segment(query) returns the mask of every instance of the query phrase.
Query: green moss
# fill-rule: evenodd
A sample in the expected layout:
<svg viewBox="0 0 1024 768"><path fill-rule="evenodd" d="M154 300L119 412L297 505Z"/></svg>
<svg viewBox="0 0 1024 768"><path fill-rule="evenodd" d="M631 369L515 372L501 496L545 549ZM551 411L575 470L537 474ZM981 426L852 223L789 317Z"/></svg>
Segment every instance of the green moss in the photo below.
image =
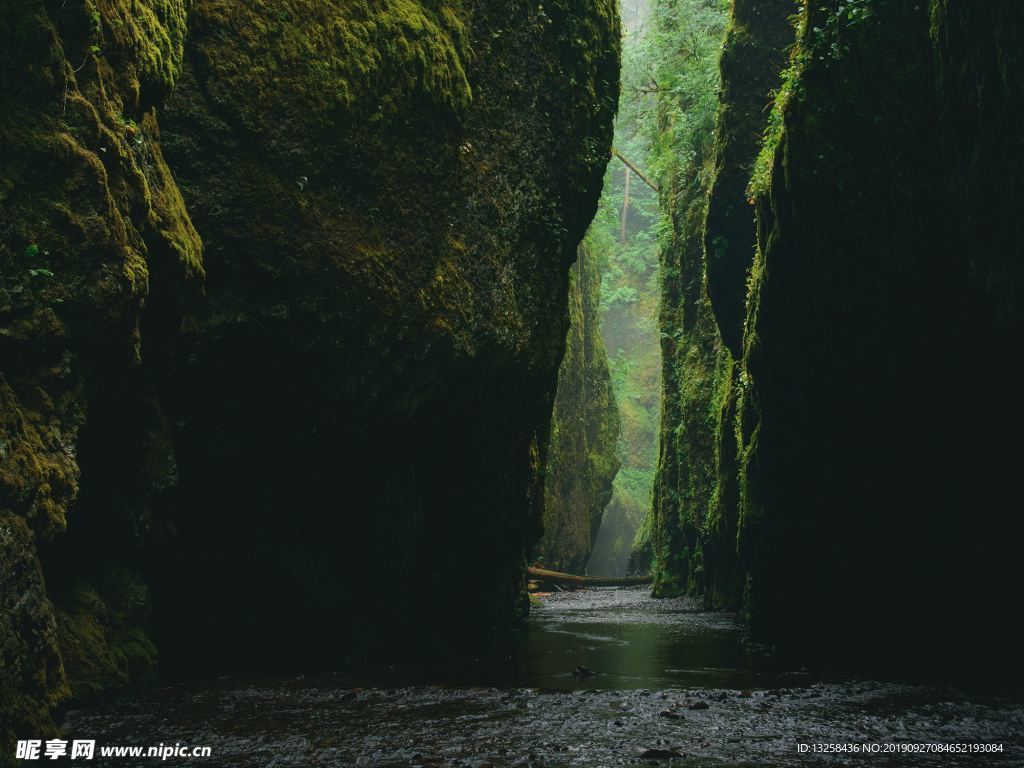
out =
<svg viewBox="0 0 1024 768"><path fill-rule="evenodd" d="M79 701L91 698L113 688L135 685L151 684L156 681L157 651L147 632L150 602L148 588L138 575L123 569L111 568L102 579L103 597L90 583L76 577L58 594L57 624L62 656L67 667L71 692Z"/></svg>
<svg viewBox="0 0 1024 768"><path fill-rule="evenodd" d="M673 369L669 378L672 389L666 393L667 411L678 417L675 427L663 433L663 440L672 441L668 450L664 445L658 477L658 506L655 511L654 524L662 529L655 538L656 584L659 593L666 596L685 592L704 596L715 603L716 597L708 580L707 549L721 547L726 553L730 548L725 522L736 510L727 508L728 500L725 487L731 480L727 467L733 458L720 453L722 427L730 430L731 424L722 416L729 411L733 362L728 350L722 345L707 296L703 295L697 300L695 324L684 328L683 339L668 363Z"/></svg>
<svg viewBox="0 0 1024 768"><path fill-rule="evenodd" d="M94 29L94 43L102 48L116 50L135 72L140 88L154 88L165 92L171 89L180 74L187 26L187 0L138 0L134 2L119 0L96 0L85 5Z"/></svg>
<svg viewBox="0 0 1024 768"><path fill-rule="evenodd" d="M147 113L143 120L142 133L146 140L152 166L148 186L150 205L146 223L150 230L158 236L158 241L167 247L172 257L180 266L182 273L187 279L203 277L202 251L203 244L186 210L184 201L163 157L159 142L160 138L155 113Z"/></svg>
<svg viewBox="0 0 1024 768"><path fill-rule="evenodd" d="M191 9L193 26L199 30L222 28L231 30L230 44L218 35L205 38L197 47L215 73L216 95L224 108L235 112L247 129L265 131L275 120L326 126L344 109L377 120L406 106L420 94L455 111L466 107L472 96L466 73L470 53L465 14L460 1L450 0L428 4L415 0L346 3L342 9L309 0L278 2L231 3L220 0L199 0ZM247 93L246 99L230 98L237 93Z"/></svg>
<svg viewBox="0 0 1024 768"><path fill-rule="evenodd" d="M66 530L68 507L78 492L79 473L77 465L64 449L67 440L72 438L78 425L74 412L61 413L62 402L40 390L26 394L27 401L20 398L0 373L0 488L3 492L0 501L3 506L23 516L42 537L50 539ZM80 393L74 391L66 395L72 399Z"/></svg>
<svg viewBox="0 0 1024 768"><path fill-rule="evenodd" d="M6 30L32 41L23 50L5 52L6 65L23 67L29 77L12 92L11 107L0 119L0 127L9 142L10 159L0 180L0 189L7 189L2 202L16 227L0 247L0 258L20 241L32 241L51 258L58 284L49 289L59 299L87 304L100 299L92 290L109 294L119 289L102 279L89 286L75 283L101 264L121 270L128 292L141 297L147 291L147 226L153 223L191 273L200 273L201 244L183 208L159 149L154 110L143 105L158 100L173 84L181 65L185 13L183 2L123 3L106 1L88 9L63 9L51 20L44 11L27 12L17 27ZM104 42L101 52L87 50L82 59L71 59L76 36L82 45L89 39ZM24 185L16 182L30 169L43 169ZM40 326L42 317L25 321Z"/></svg>
<svg viewBox="0 0 1024 768"><path fill-rule="evenodd" d="M0 216L4 223L0 249L0 509L9 531L25 526L17 578L0 584L0 601L16 600L19 588L28 589L30 616L0 629L0 643L17 658L4 658L0 704L4 726L35 735L49 732L49 712L69 695L64 670L90 690L128 670L142 678L152 677L145 641L126 626L123 644L88 608L100 604L81 591L61 610L60 635L41 575L67 578L89 558L58 557L62 539L87 524L103 525L113 513L108 509L81 511L81 430L88 424L96 393L116 389L141 361L140 325L155 269L165 276L167 292L181 291L188 277L202 277L202 246L160 151L155 108L181 73L185 27L185 3L105 0L81 4L53 4L16 0L0 13L0 72L19 73L3 82L4 108L0 112ZM136 447L124 444L103 459L114 464ZM45 542L41 565L33 540ZM117 673L98 674L104 665Z"/></svg>
<svg viewBox="0 0 1024 768"><path fill-rule="evenodd" d="M566 353L560 366L545 473L544 534L534 552L549 568L582 574L592 550L604 510L612 496L612 484L620 467L616 449L620 431L619 413L614 396L598 314L601 291L600 265L585 243L579 248L576 267L569 275L569 329L566 341Z"/></svg>
<svg viewBox="0 0 1024 768"><path fill-rule="evenodd" d="M18 579L0 584L0 601L6 610L31 582L33 620L3 628L3 725L44 734L50 709L68 696L65 667L76 697L154 677L156 655L148 636L147 589L126 563L168 568L164 638L200 646L196 656L237 662L239 648L262 650L294 639L292 618L317 624L328 657L431 626L446 644L454 622L472 623L473 638L498 636L526 610L521 562L540 516L543 460L555 376L565 341L566 270L590 217L608 154L617 89L618 31L615 3L554 2L518 14L497 3L388 1L354 3L114 0L62 4L11 0L0 14L0 69L25 75L3 83L4 109L0 114L0 211L3 215L0 356L0 515L11 517ZM360 558L387 563L405 603L389 628L351 618L377 616L376 606L337 588L341 564ZM435 600L451 570L468 564L488 574L456 603ZM175 626L174 603L180 598L207 628L229 625L267 645ZM154 541L174 541L166 560L141 556ZM196 553L209 572L172 562L179 552ZM612 469L601 449L586 456L602 476ZM196 290L210 262L218 270L204 297ZM344 470L350 499L338 499L338 469ZM271 488L252 489L253 472L274 480ZM282 523L284 506L303 511ZM47 541L41 565L35 537Z"/></svg>

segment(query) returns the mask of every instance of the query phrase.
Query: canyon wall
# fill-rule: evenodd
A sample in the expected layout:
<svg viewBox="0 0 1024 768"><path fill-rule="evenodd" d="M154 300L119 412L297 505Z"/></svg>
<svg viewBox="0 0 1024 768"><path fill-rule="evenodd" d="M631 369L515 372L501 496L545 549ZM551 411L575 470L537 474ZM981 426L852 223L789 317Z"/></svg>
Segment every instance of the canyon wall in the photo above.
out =
<svg viewBox="0 0 1024 768"><path fill-rule="evenodd" d="M1011 209L1024 164L1024 136L1013 116L1024 104L1021 51L1024 14L1015 3L907 3L876 1L807 3L796 19L796 44L784 73L769 87L783 48L785 4L736 0L723 57L715 168L706 218L685 231L703 240L704 282L718 328L709 329L710 351L693 355L699 369L666 381L667 434L687 434L696 419L703 435L698 445L663 444L658 496L672 501L655 521L659 582L666 590L700 593L712 604L743 609L757 637L837 664L875 666L945 676L990 672L1019 639L1011 606L1021 581L1012 564L1021 529L1014 472L1022 411L1005 378L1021 364L1022 225ZM670 329L685 336L693 281L670 274L666 292ZM692 393L690 407L668 407ZM759 50L749 62L739 53Z"/></svg>
<svg viewBox="0 0 1024 768"><path fill-rule="evenodd" d="M997 668L994 660L1017 643L1012 606L1021 581L1012 561L1022 528L1014 476L1022 409L1017 397L1002 397L1007 373L1021 363L1022 224L1010 210L1024 162L1024 135L1015 116L1024 104L1023 11L1017 3L878 2L808 4L801 22L798 47L778 101L779 119L765 140L763 176L755 172L759 251L753 266L743 360L740 553L747 567L747 607L756 630L817 651L826 637L831 651L947 674Z"/></svg>
<svg viewBox="0 0 1024 768"><path fill-rule="evenodd" d="M14 0L0 10L0 265L0 567L0 738L52 733L51 714L70 698L155 679L158 647L164 674L238 668L293 669L421 648L456 650L500 637L521 613L523 555L540 534L543 470L556 377L566 340L568 272L595 206L609 152L617 96L619 31L615 3L558 0L540 5L478 1L357 3L97 0L83 4ZM468 570L476 575L453 600L443 594Z"/></svg>
<svg viewBox="0 0 1024 768"><path fill-rule="evenodd" d="M155 392L147 327L173 327L178 298L194 294L203 279L202 245L162 153L156 107L173 89L182 72L186 27L184 2L73 4L69 7L29 0L13 0L0 11L0 269L0 725L5 760L14 731L37 738L53 732L49 713L75 692L86 696L108 685L153 680L156 656L148 631L149 592L139 573L151 511L175 476L170 433ZM152 343L157 349L164 342L154 333Z"/></svg>
<svg viewBox="0 0 1024 768"><path fill-rule="evenodd" d="M690 108L704 123L694 131L702 141L700 153L674 166L676 181L662 199L672 222L672 237L663 243L662 345L664 406L672 415L663 419L660 456L651 526L656 562L656 592L663 594L691 593L703 595L712 607L735 607L741 599L743 582L736 546L739 510L735 424L747 278L754 257L755 219L747 190L768 117L768 110L793 37L788 0L736 0L732 6L718 60L718 94L712 119L709 109Z"/></svg>
<svg viewBox="0 0 1024 768"><path fill-rule="evenodd" d="M534 552L547 567L571 573L583 573L596 539L604 511L612 496L612 485L620 464L616 450L620 431L620 418L612 387L607 355L600 328L601 269L586 243L579 247L577 262L570 275L569 310L570 324L565 353L559 372L545 473L543 524L544 533Z"/></svg>
<svg viewBox="0 0 1024 768"><path fill-rule="evenodd" d="M728 541L727 526L736 524L729 508L730 477L718 464L729 459L728 445L719 445L728 414L723 412L733 367L731 357L722 342L704 276L703 225L708 209L708 190L715 179L715 120L725 112L718 105L717 91L725 88L717 61L728 19L721 6L697 0L678 4L679 32L667 24L657 39L663 41L658 53L667 69L662 79L683 84L679 90L659 92L654 165L663 168L659 180L663 221L660 240L661 304L659 318L662 365L662 417L651 513L648 524L655 595L666 596L686 592L704 594L717 589L708 579L729 581L725 570L712 561L717 540ZM638 549L633 558L634 568L649 557ZM723 563L733 556L725 545L721 555ZM710 529L722 532L720 540L707 534ZM729 591L727 582L719 588Z"/></svg>

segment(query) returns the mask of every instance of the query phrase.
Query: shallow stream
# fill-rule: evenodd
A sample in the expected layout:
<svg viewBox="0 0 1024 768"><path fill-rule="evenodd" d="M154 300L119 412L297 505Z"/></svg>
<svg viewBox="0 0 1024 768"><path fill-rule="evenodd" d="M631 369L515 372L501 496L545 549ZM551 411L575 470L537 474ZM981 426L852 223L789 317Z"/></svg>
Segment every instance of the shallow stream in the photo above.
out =
<svg viewBox="0 0 1024 768"><path fill-rule="evenodd" d="M741 625L728 614L703 612L693 600L651 600L644 589L610 589L549 595L535 608L516 652L503 665L472 664L453 672L385 670L363 680L345 676L258 681L229 678L177 685L110 699L68 714L64 724L68 739L96 739L97 757L86 765L158 765L160 759L100 758L99 746L176 744L211 747L210 759L169 758L162 764L278 768L285 766L466 766L600 767L629 765L750 766L867 765L876 766L1024 765L1024 696L989 696L953 689L850 679L825 680L802 670L785 669L772 655L750 644ZM1001 744L1003 752L963 753L915 751L928 744ZM815 744L857 745L860 751L815 752Z"/></svg>

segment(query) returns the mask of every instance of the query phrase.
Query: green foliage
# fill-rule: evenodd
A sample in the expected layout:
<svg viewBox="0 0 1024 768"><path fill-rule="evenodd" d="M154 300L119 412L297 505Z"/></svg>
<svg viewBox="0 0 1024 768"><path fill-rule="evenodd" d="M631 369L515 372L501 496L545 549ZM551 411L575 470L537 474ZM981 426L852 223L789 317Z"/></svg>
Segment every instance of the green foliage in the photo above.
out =
<svg viewBox="0 0 1024 768"><path fill-rule="evenodd" d="M658 315L663 283L683 279L672 258L664 259L664 253L677 253L682 241L681 220L693 204L701 205L717 103L718 61L726 15L724 0L655 0L628 23L623 52L622 93L614 143L622 154L644 168L661 188L660 196L633 175L623 243L622 238L626 170L614 158L608 170L599 211L587 239L602 261L602 332L611 355L610 368L622 422L619 452L622 463L604 524L617 528L610 547L642 544L650 539L649 515L658 459L658 433L661 416L662 359L660 350L662 330L678 335L682 328L664 326Z"/></svg>
<svg viewBox="0 0 1024 768"><path fill-rule="evenodd" d="M660 412L660 358L657 321L659 294L658 238L659 202L657 194L632 173L624 243L622 239L627 167L614 157L607 171L599 210L586 239L600 259L602 271L601 328L609 354L611 376L623 428L617 450L622 466L615 480L613 498L604 515L603 530L590 565L591 572L611 574L624 570L634 539L648 512L657 457L657 435ZM627 16L623 52L622 94L614 141L619 152L641 167L647 166L651 137L646 127L656 103L648 78L655 52L650 43L651 3L635 3L632 16Z"/></svg>
<svg viewBox="0 0 1024 768"><path fill-rule="evenodd" d="M856 30L871 21L874 13L870 0L845 0L834 7L824 6L818 9L822 13L812 26L808 23L808 6L801 4L797 13L789 17L794 29L794 38L801 42L790 47L789 65L781 72L779 87L771 93L772 105L764 131L760 151L755 162L747 195L752 198L768 192L771 181L772 162L783 135L783 116L789 102L800 92L802 72L809 60L816 59L820 61L836 60L849 53L852 37Z"/></svg>
<svg viewBox="0 0 1024 768"><path fill-rule="evenodd" d="M698 173L712 141L719 81L718 62L725 25L727 4L721 0L660 0L655 6L654 22L649 37L654 65L651 74L657 96L657 111L645 113L647 120L645 127L652 138L652 174L659 179L666 179L681 172ZM669 199L669 208L676 201Z"/></svg>
<svg viewBox="0 0 1024 768"><path fill-rule="evenodd" d="M649 38L654 65L649 76L657 108L648 112L645 126L650 136L650 168L661 189L662 215L657 228L661 265L660 339L663 355L663 410L659 459L650 521L641 529L636 543L651 541L656 593L700 592L704 557L700 541L716 511L717 482L715 448L722 404L719 397L723 376L729 376L728 351L723 348L705 288L703 234L706 194L712 175L711 163L719 80L718 63L727 15L724 3L711 0L662 0L656 4Z"/></svg>
<svg viewBox="0 0 1024 768"><path fill-rule="evenodd" d="M783 130L783 115L787 105L799 87L800 73L808 55L803 47L793 46L789 64L780 74L780 87L772 92L772 106L763 134L760 151L755 161L747 194L752 199L758 195L767 193L771 182L771 171L776 150L782 138ZM802 36L806 21L806 7L801 12L791 17L797 36Z"/></svg>

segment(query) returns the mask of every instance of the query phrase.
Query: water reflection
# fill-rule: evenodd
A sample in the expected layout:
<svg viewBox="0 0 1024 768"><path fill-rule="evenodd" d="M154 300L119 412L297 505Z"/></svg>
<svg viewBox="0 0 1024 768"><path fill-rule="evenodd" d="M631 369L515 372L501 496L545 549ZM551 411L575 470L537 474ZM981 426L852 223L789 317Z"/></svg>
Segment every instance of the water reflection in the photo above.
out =
<svg viewBox="0 0 1024 768"><path fill-rule="evenodd" d="M517 684L538 687L618 690L643 688L656 689L693 686L740 689L794 685L809 678L805 673L781 669L774 657L750 643L743 625L731 614L704 612L694 599L652 600L643 589L616 589L556 594L544 598L533 613L515 659ZM578 665L600 672L595 676L580 677L573 673Z"/></svg>
<svg viewBox="0 0 1024 768"><path fill-rule="evenodd" d="M818 681L800 671L786 670L774 656L749 643L741 625L729 615L700 612L691 600L651 601L641 589L560 594L546 598L534 613L513 654L499 663L471 663L452 668L407 667L287 680L224 679L186 683L126 696L113 696L67 715L65 737L95 739L98 745L172 743L211 746L212 760L176 760L174 765L249 768L328 766L431 766L563 768L646 764L643 754L679 755L672 764L695 766L773 765L806 768L823 764L822 755L798 752L799 743L899 744L927 742L1002 745L999 752L870 755L870 765L945 768L950 765L993 766L1021 763L1024 704L1020 697L976 696L952 689L868 681ZM827 763L863 765L863 755L830 755ZM97 767L129 764L122 758L91 762ZM591 677L572 674L581 665L600 673Z"/></svg>

